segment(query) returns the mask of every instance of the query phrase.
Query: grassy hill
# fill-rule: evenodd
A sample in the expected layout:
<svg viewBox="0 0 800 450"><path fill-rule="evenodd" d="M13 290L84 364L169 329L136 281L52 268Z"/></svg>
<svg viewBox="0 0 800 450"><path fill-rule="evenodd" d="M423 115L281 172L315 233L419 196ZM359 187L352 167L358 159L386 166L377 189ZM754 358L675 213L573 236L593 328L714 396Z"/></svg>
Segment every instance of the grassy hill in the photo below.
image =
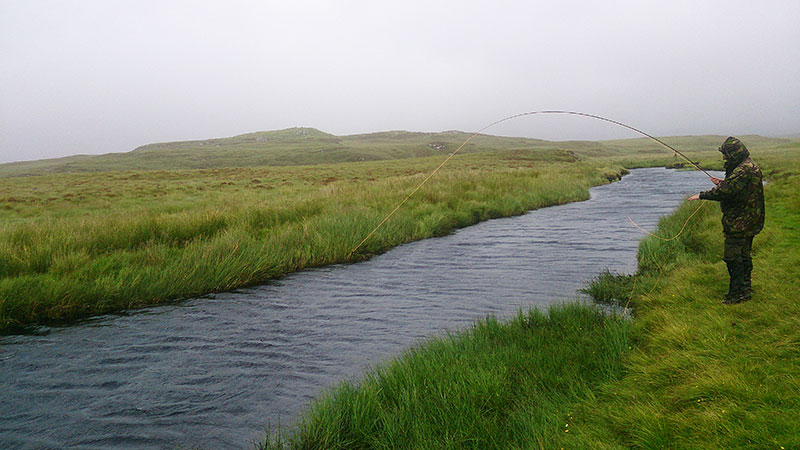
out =
<svg viewBox="0 0 800 450"><path fill-rule="evenodd" d="M457 149L472 134L458 131L431 133L400 131L392 131L344 136L337 136L312 128L292 128L283 130L255 132L226 138L148 144L126 153L112 153L100 155L81 155L35 161L0 164L0 177L82 172L99 172L129 170L171 170L274 166L290 166L386 160L445 155ZM509 151L523 152L561 150L582 158L602 158L626 156L645 157L670 157L670 152L647 138L603 141L550 141L528 138L479 135L462 149L462 153ZM713 151L726 137L709 135L664 138L666 142L682 151L694 152ZM751 145L772 146L791 145L792 139L765 138L758 136L744 136L743 140Z"/></svg>
<svg viewBox="0 0 800 450"><path fill-rule="evenodd" d="M114 153L92 156L85 155L28 162L22 162L0 165L0 176L37 175L50 173L112 171L119 170L169 170L272 166L287 166L400 159L438 155L444 155L454 150L470 136L466 133L460 132L425 133L401 131L393 131L347 136L336 136L311 128L292 128L283 130L256 132L225 138L148 144L126 153ZM491 151L514 149L547 148L548 142L533 139L480 136L461 152Z"/></svg>

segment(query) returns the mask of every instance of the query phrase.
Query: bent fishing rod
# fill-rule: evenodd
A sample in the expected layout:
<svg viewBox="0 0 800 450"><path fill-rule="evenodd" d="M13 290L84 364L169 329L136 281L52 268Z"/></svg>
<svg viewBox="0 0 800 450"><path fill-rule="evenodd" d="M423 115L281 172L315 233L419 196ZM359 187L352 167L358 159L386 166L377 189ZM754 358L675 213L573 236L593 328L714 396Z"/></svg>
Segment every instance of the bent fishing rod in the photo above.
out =
<svg viewBox="0 0 800 450"><path fill-rule="evenodd" d="M581 112L561 110L544 110L540 111L533 111L518 114L501 119L490 124L485 127L471 136L467 141L471 140L476 135L495 125L513 119L525 116L540 114L561 114L587 117L608 122L626 128L644 136L656 142L680 156L697 169L701 171L710 178L715 178L696 163L690 159L684 154L661 140L641 130L621 122L600 116Z"/></svg>
<svg viewBox="0 0 800 450"><path fill-rule="evenodd" d="M491 123L479 130L475 132L470 136L435 169L401 202L350 252L350 256L354 253L387 221L437 172L468 143L475 137L490 128L506 121L526 116L541 114L556 114L580 116L596 119L617 125L633 131L650 139L680 156L697 169L702 172L713 181L715 178L684 154L661 140L639 129L618 121L604 117L592 114L574 111L560 110L542 110L521 113L506 117Z"/></svg>

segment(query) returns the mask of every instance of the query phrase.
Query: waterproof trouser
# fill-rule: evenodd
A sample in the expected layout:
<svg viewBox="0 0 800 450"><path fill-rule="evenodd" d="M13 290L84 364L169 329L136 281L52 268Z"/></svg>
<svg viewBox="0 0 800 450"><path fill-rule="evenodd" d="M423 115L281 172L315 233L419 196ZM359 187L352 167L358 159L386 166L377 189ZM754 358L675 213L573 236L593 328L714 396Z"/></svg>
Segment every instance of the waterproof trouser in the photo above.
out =
<svg viewBox="0 0 800 450"><path fill-rule="evenodd" d="M750 299L752 291L751 284L752 260L751 254L752 248L753 236L737 237L726 236L724 246L724 255L723 259L727 266L730 278L729 291L725 298L725 302L734 303Z"/></svg>

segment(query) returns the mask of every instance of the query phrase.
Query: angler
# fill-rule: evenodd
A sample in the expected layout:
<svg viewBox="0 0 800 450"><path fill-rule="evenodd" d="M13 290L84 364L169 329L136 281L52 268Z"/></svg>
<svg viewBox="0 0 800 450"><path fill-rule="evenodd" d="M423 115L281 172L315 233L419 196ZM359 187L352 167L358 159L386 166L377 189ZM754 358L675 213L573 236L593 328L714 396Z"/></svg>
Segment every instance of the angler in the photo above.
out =
<svg viewBox="0 0 800 450"><path fill-rule="evenodd" d="M721 206L724 238L724 258L730 277L729 290L722 301L726 304L732 304L750 300L752 294L751 279L752 265L751 250L754 236L762 230L765 219L765 208L761 169L749 156L749 152L743 143L735 137L728 137L719 149L724 161L725 179L711 178L716 185L713 189L690 197L689 200L701 199L719 201Z"/></svg>

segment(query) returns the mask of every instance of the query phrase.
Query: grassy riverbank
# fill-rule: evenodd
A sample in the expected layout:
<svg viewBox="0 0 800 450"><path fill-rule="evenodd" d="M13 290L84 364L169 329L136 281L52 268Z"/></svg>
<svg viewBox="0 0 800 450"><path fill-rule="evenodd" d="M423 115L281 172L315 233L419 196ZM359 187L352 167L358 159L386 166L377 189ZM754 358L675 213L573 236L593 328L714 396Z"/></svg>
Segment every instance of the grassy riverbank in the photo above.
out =
<svg viewBox="0 0 800 450"><path fill-rule="evenodd" d="M0 224L0 329L100 314L245 286L308 267L363 259L404 242L445 234L457 228L491 218L520 214L530 209L588 198L588 188L618 178L624 169L616 165L581 161L560 150L463 155L453 160L353 256L349 252L441 161L441 157L329 165L181 171L118 172L56 175L1 179L3 220Z"/></svg>
<svg viewBox="0 0 800 450"><path fill-rule="evenodd" d="M569 441L562 439L565 448L800 448L797 419L800 415L800 303L797 289L800 284L800 159L797 152L760 159L770 183L766 188L767 222L765 230L754 240L754 300L733 307L719 303L727 288L727 272L721 259L722 245L717 204L709 204L682 239L667 243L651 238L642 243L639 256L640 268L646 275L635 299L636 317L631 335L634 349L625 357L625 377L598 387L594 397L576 406L580 418ZM663 236L674 236L696 204L690 203L661 225Z"/></svg>
<svg viewBox="0 0 800 450"><path fill-rule="evenodd" d="M551 308L547 315L534 311L502 324L492 319L478 323L468 332L428 341L425 345L412 349L400 359L375 369L356 384L345 382L313 404L295 434L286 437L278 436L260 448L337 449L388 449L411 448L447 449L478 448L527 448L533 444L552 449L552 430L562 431L573 419L569 405L583 399L590 386L620 377L620 359L629 339L630 322L617 317L608 317L599 310L576 305Z"/></svg>
<svg viewBox="0 0 800 450"><path fill-rule="evenodd" d="M760 157L767 176L767 226L754 242L754 300L736 306L719 303L727 287L727 273L721 258L722 243L718 204L709 202L698 211L679 238L667 242L651 237L642 240L632 303L634 320L603 315L593 306L570 305L553 308L546 314L531 312L504 324L489 319L460 334L432 340L369 372L358 384L344 382L310 406L295 430L262 443L260 448L580 448L584 449L661 448L800 448L797 420L800 415L800 304L796 288L800 285L800 162L796 149ZM609 302L628 303L634 277L605 275L589 289ZM700 203L687 203L659 224L657 235L674 237Z"/></svg>

